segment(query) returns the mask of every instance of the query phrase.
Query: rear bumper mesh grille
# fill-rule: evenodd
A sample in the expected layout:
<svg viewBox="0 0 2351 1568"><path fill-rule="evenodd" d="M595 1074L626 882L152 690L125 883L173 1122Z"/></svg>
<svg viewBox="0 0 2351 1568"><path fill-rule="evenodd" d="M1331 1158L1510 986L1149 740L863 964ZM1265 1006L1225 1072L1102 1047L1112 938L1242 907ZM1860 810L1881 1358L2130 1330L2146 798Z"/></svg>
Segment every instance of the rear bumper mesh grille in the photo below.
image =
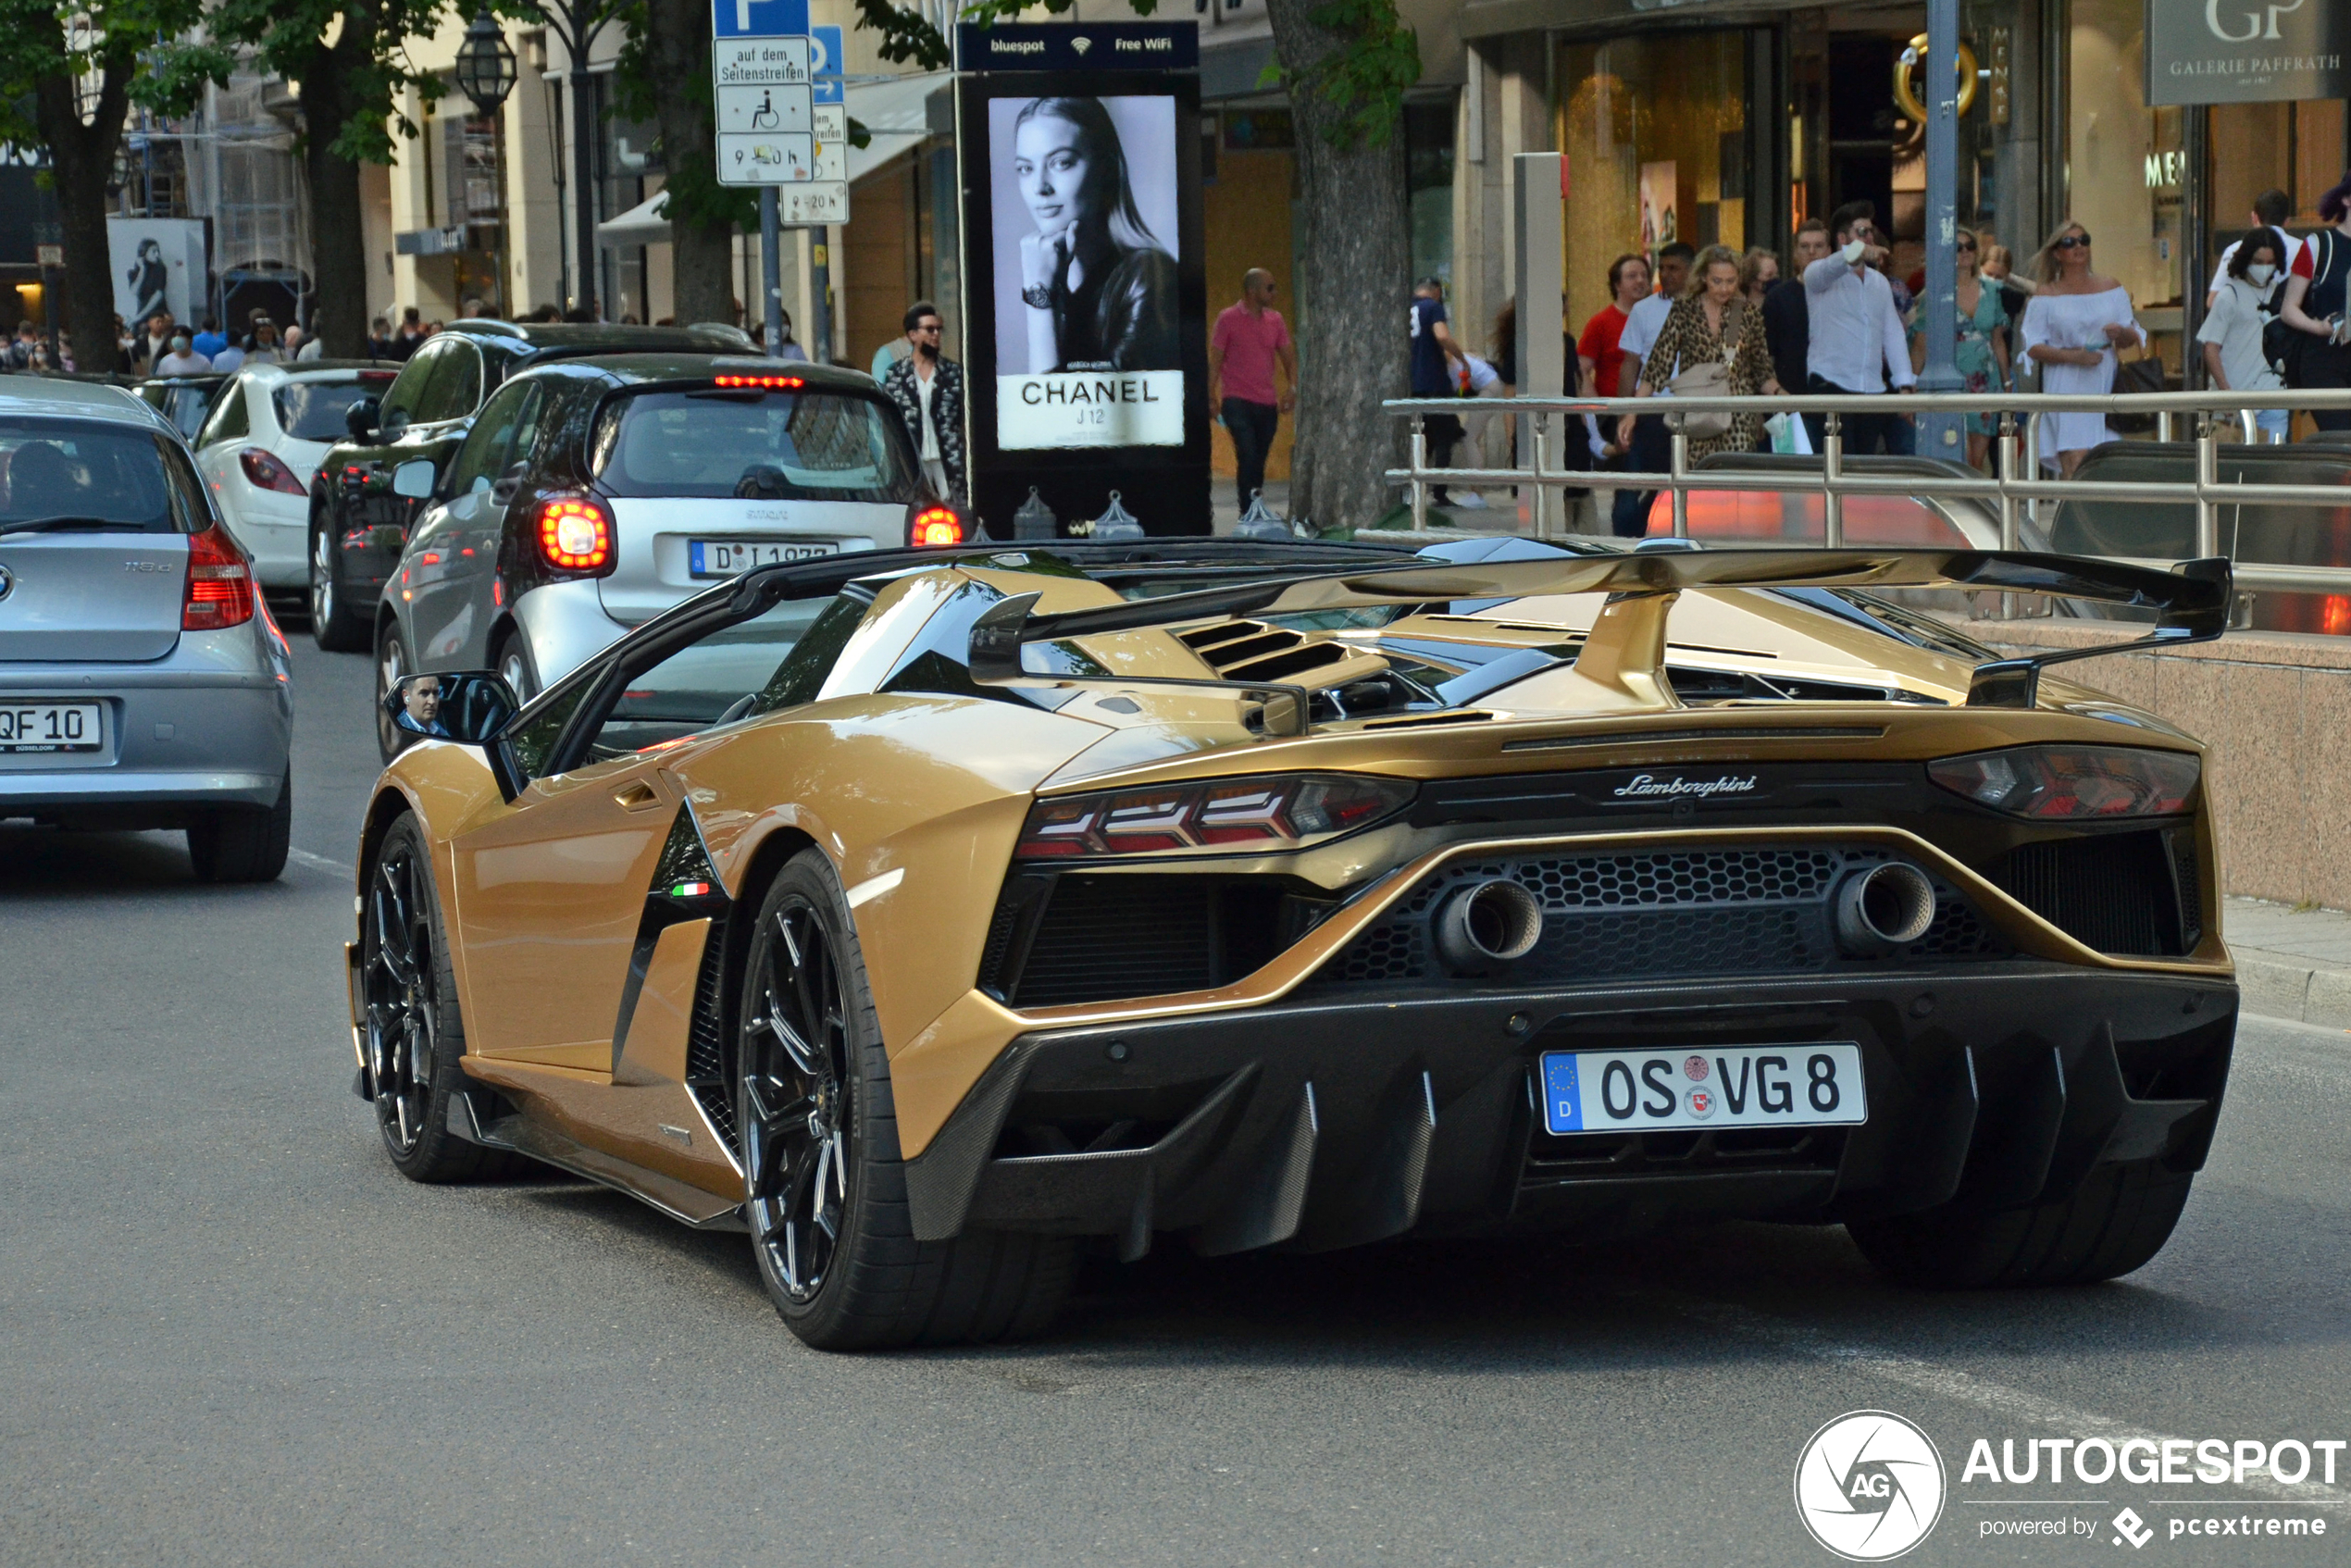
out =
<svg viewBox="0 0 2351 1568"><path fill-rule="evenodd" d="M1811 972L1885 962L1846 958L1836 948L1831 925L1833 893L1849 873L1895 857L1879 850L1804 847L1509 857L1457 864L1427 878L1325 966L1324 979L1352 984L1451 980L1436 953L1431 917L1454 888L1492 877L1512 878L1535 895L1544 910L1544 933L1534 952L1506 968L1511 983L1618 979L1634 977ZM1954 888L1929 874L1936 891L1936 915L1922 939L1890 958L1914 961L1996 957L2009 951Z"/></svg>

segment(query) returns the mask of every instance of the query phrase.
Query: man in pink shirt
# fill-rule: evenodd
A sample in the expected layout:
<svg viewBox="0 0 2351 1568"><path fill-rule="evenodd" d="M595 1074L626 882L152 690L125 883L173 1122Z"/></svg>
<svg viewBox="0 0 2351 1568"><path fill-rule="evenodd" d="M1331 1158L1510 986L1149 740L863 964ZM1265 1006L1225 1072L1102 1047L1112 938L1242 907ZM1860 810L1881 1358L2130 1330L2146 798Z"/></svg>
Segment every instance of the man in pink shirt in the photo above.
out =
<svg viewBox="0 0 2351 1568"><path fill-rule="evenodd" d="M1253 268L1243 276L1243 300L1222 312L1214 324L1210 347L1211 398L1233 440L1237 457L1238 505L1246 512L1253 492L1263 487L1266 462L1281 414L1294 408L1297 373L1293 341L1280 314L1271 308L1276 286L1270 272ZM1278 362L1289 389L1276 395L1274 369Z"/></svg>

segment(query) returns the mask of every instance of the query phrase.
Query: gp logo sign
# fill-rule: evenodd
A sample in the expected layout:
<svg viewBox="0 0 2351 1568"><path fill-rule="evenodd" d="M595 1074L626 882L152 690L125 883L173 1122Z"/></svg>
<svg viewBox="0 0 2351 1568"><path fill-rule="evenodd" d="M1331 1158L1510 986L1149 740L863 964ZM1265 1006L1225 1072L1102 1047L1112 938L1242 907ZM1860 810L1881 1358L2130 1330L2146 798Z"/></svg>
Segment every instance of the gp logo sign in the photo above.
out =
<svg viewBox="0 0 2351 1568"><path fill-rule="evenodd" d="M1885 1562L1908 1552L1930 1533L1942 1513L1947 1495L1946 1472L1938 1450L1922 1428L1897 1414L1867 1409L1841 1416L1820 1427L1804 1446L1795 1472L1795 1498L1802 1522L1820 1545L1848 1562Z"/></svg>

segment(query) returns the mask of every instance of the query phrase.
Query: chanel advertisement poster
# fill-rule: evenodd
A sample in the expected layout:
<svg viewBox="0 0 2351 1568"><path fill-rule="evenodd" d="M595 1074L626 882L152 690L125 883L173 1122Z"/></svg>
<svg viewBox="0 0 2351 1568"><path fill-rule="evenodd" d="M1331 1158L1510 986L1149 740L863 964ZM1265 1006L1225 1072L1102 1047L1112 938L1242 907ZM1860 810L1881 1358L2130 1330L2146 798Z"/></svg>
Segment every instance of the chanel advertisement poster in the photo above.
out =
<svg viewBox="0 0 2351 1568"><path fill-rule="evenodd" d="M1189 23L1005 23L959 27L956 90L973 502L990 530L1008 538L1011 517L1034 486L1066 528L1102 516L1113 490L1151 534L1201 533L1209 529L1205 281L1201 275L1201 143L1196 27Z"/></svg>
<svg viewBox="0 0 2351 1568"><path fill-rule="evenodd" d="M1175 99L1166 95L1002 97L988 105L999 443L1006 451L1064 447L1181 446L1183 438Z"/></svg>

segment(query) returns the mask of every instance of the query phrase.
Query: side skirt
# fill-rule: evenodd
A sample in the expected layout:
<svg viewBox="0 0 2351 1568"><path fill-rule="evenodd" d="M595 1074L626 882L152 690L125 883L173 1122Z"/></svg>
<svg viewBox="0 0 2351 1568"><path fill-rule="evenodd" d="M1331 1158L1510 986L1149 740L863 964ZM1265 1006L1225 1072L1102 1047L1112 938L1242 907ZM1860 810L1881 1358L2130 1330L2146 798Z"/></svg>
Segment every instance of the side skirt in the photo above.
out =
<svg viewBox="0 0 2351 1568"><path fill-rule="evenodd" d="M698 1230L748 1232L740 1205L654 1171L648 1170L586 1145L516 1113L484 1123L479 1113L489 1097L464 1090L452 1096L448 1103L449 1132L466 1142L521 1154L628 1195L675 1221Z"/></svg>

